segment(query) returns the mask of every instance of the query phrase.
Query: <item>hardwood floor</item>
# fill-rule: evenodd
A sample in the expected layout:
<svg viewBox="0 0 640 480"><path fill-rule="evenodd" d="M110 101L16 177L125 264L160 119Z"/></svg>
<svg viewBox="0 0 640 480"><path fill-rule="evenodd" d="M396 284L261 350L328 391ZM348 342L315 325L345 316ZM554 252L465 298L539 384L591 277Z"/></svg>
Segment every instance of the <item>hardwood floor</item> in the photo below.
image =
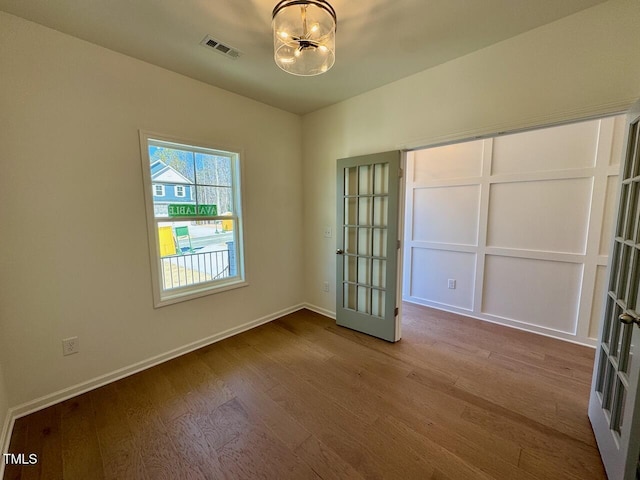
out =
<svg viewBox="0 0 640 480"><path fill-rule="evenodd" d="M593 359L592 349L406 303L404 307L403 340L393 345L337 326L333 320L304 310L15 421L10 452L38 454L37 465L7 468L4 479L267 479L515 479L606 479L586 414Z"/></svg>

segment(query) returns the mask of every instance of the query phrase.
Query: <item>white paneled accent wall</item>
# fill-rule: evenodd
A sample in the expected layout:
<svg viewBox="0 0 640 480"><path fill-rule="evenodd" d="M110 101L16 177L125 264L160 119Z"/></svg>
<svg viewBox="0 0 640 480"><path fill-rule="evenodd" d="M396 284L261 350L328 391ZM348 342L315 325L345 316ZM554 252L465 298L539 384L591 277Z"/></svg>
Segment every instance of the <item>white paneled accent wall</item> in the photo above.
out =
<svg viewBox="0 0 640 480"><path fill-rule="evenodd" d="M406 300L593 346L597 336L606 278L607 258L616 199L618 174L625 123L623 115L410 152L407 156L406 206L403 296Z"/></svg>

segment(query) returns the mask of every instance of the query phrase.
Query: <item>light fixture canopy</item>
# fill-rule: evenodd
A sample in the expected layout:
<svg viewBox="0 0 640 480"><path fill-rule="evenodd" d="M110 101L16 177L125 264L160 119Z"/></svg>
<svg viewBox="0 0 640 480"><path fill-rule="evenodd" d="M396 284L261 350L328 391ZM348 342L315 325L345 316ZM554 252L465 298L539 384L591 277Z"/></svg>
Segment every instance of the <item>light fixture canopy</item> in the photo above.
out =
<svg viewBox="0 0 640 480"><path fill-rule="evenodd" d="M272 15L272 24L274 40L274 58L276 63L280 68L288 73L301 76L311 76L321 74L329 70L333 66L335 59L335 37L337 21L335 10L326 0L282 0L274 7Z"/></svg>

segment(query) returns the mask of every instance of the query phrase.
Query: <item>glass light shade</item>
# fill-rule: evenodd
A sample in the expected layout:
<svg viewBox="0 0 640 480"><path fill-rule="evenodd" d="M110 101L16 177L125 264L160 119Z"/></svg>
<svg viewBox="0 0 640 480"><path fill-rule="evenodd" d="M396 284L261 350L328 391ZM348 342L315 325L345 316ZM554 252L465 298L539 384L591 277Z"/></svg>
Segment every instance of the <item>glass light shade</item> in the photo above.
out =
<svg viewBox="0 0 640 480"><path fill-rule="evenodd" d="M335 59L336 14L330 4L324 0L283 0L276 5L273 11L273 18L272 22L274 41L274 56L276 64L283 70L294 75L305 76L311 76L321 74L329 70L333 66Z"/></svg>

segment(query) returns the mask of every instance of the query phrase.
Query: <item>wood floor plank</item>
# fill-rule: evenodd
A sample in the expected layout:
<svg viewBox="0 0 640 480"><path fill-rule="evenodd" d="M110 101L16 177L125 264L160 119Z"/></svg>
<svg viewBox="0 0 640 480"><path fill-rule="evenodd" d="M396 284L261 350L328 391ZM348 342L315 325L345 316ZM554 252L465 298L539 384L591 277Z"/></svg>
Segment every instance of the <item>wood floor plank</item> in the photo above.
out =
<svg viewBox="0 0 640 480"><path fill-rule="evenodd" d="M464 317L451 313L438 311L417 305L409 304L404 304L403 315L403 325L417 326L419 331L415 332L419 337L443 338L450 342L459 342L472 345L523 360L544 361L545 355L550 354L573 361L581 361L590 366L593 362L593 349L551 338L529 333L521 330L508 328L488 322L479 322L473 318Z"/></svg>
<svg viewBox="0 0 640 480"><path fill-rule="evenodd" d="M179 367L176 373L180 375L188 381L189 385L189 389L187 395L181 394L181 398L186 402L192 415L199 416L208 416L218 408L236 397L234 394L226 385L223 381L216 376L206 364L201 361L199 356L195 355L189 355L189 358L178 358L176 363Z"/></svg>
<svg viewBox="0 0 640 480"><path fill-rule="evenodd" d="M198 424L196 419L190 414L186 414L180 417L174 418L167 426L167 430L172 439L177 451L186 462L199 470L203 478L210 480L215 480L225 478L225 472L220 463L217 451L211 446L202 430Z"/></svg>
<svg viewBox="0 0 640 480"><path fill-rule="evenodd" d="M220 461L229 479L256 479L311 480L320 480L319 476L305 463L276 439L268 434L265 430L258 428L252 428L242 434L237 436L223 447L220 451Z"/></svg>
<svg viewBox="0 0 640 480"><path fill-rule="evenodd" d="M346 410L352 415L365 423L372 424L381 414L378 399L366 394L359 383L344 380L333 372L329 372L325 367L325 361L332 356L312 359L304 357L305 349L298 349L299 342L290 342L288 349L279 344L261 345L254 347L260 352L273 359L285 367L300 379L306 382L320 391Z"/></svg>
<svg viewBox="0 0 640 480"><path fill-rule="evenodd" d="M7 453L16 455L29 453L31 446L27 443L28 425L30 421L29 417L22 417L15 420L8 451ZM4 480L22 480L22 474L23 466L16 462L5 462Z"/></svg>
<svg viewBox="0 0 640 480"><path fill-rule="evenodd" d="M144 466L145 472L150 479L173 479L177 478L194 479L203 479L202 473L181 458L176 449L167 430L150 398L151 392L145 389L143 380L146 376L138 374L119 381L117 385L118 400L124 404L125 418L128 422L132 432L134 449L139 450Z"/></svg>
<svg viewBox="0 0 640 480"><path fill-rule="evenodd" d="M557 403L562 394L552 385L548 384L542 376L535 378L528 377L498 366L493 369L488 362L478 365L466 359L452 358L426 347L422 355L428 354L431 361L441 364L449 364L460 373L455 385L458 393L469 394L478 399L482 399L510 410L519 411L524 415L543 423L563 429L566 433L580 435L585 442L592 442L592 434L590 429L585 429L584 425L562 425L557 415ZM423 381L418 370L410 375L417 381Z"/></svg>
<svg viewBox="0 0 640 480"><path fill-rule="evenodd" d="M530 391L517 385L507 388L504 384L497 386L476 380L466 379L459 379L456 384L460 391L466 392L476 397L513 412L521 411L523 416L574 437L589 445L594 445L593 433L586 417L587 408L580 408L578 414L583 421L577 422L566 422L564 418L557 415L558 409L557 400L552 401L553 392L549 392L549 399L543 400L540 392L534 398L540 402L536 403L526 397Z"/></svg>
<svg viewBox="0 0 640 480"><path fill-rule="evenodd" d="M499 467L503 469L502 476L514 469L510 467L517 465L521 449L517 444L494 435L489 431L467 422L460 416L455 407L451 409L443 410L439 408L434 409L431 400L435 389L428 389L405 378L406 384L393 389L393 394L381 400L386 415L391 415L414 427L416 431L428 438L436 439L439 444L464 459L485 459L494 467ZM376 384L370 372L360 372L359 377L363 377L368 385L376 385L378 390L383 390L384 383ZM343 364L332 369L334 371L349 370L349 364ZM453 405L459 403L456 398L450 397L449 402ZM332 359L332 363L337 363L338 359Z"/></svg>
<svg viewBox="0 0 640 480"><path fill-rule="evenodd" d="M362 480L365 478L358 473L355 469L341 458L333 449L326 445L313 435L311 435L295 448L295 453L307 463L319 477L325 480Z"/></svg>
<svg viewBox="0 0 640 480"><path fill-rule="evenodd" d="M530 452L537 452L539 456L544 456L549 463L557 463L558 467L578 477L589 478L592 472L599 472L603 467L597 449L582 442L568 435L536 422L532 421L526 417L506 414L475 407L470 407L463 414L463 418L472 423L483 425L487 428L521 445Z"/></svg>
<svg viewBox="0 0 640 480"><path fill-rule="evenodd" d="M577 390L586 395L590 392L591 378L579 378L570 368L559 372L556 368L550 369L545 366L537 365L521 361L492 351L489 357L489 364L494 364L508 370L521 375L525 375L537 382L542 383L546 386L552 386L557 390L573 392Z"/></svg>
<svg viewBox="0 0 640 480"><path fill-rule="evenodd" d="M455 388L451 388L450 382L442 382L441 378L436 377L427 382L427 378L423 375L420 382L435 391L439 390L452 395L452 397L468 402L475 405L479 404L493 411L499 410L504 414L511 415L510 411L498 405L459 389ZM494 436L490 436L484 435L476 430L469 437L474 441L486 445L491 445L491 452L500 452L500 459L511 458L513 463L517 463L520 449L510 442L500 442L502 445L495 445L496 440ZM467 424L466 426L462 425L457 425L455 431L462 432L469 435L474 429ZM411 392L411 398L427 398L431 392ZM546 409L547 413L552 414L555 408L554 402L549 402ZM417 410L428 411L428 407L421 405L414 405ZM539 425L539 427L550 431L551 429L543 425ZM384 390L384 384L380 384L377 389ZM400 391L412 390L401 386ZM450 398L447 401L455 406L455 402ZM446 425L451 428L451 422L447 420ZM444 441L446 437L442 437L440 441ZM586 414L581 416L586 420ZM529 421L535 424L534 420ZM463 444L459 439L458 443ZM335 368L330 369L335 372ZM411 402L410 397L407 402ZM369 379L369 383L373 382ZM433 431L429 434L433 435Z"/></svg>
<svg viewBox="0 0 640 480"><path fill-rule="evenodd" d="M582 480L586 479L595 480L606 480L607 478L604 469L601 465L587 471L576 473L575 463L568 459L564 459L538 451L525 448L522 453L520 467L524 470L536 473L540 478L564 478L568 480Z"/></svg>
<svg viewBox="0 0 640 480"><path fill-rule="evenodd" d="M64 478L71 480L81 480L89 478L99 480L104 478L104 472L94 416L89 395L84 394L62 403L61 407L62 411L61 415L62 445L61 449L63 465Z"/></svg>
<svg viewBox="0 0 640 480"><path fill-rule="evenodd" d="M591 383L594 359L590 357L586 358L577 356L571 358L561 357L555 354L545 354L544 364L545 368L555 371L562 372L571 377L587 383Z"/></svg>
<svg viewBox="0 0 640 480"><path fill-rule="evenodd" d="M251 365L269 373L279 383L267 392L269 396L302 425L309 430L316 432L316 436L327 445L333 445L336 452L356 470L368 478L387 478L398 475L398 466L385 462L383 458L371 451L360 441L361 431L355 436L344 430L344 428L354 429L351 416L343 408L331 401L331 399L312 386L300 381L290 381L295 378L285 367L251 347L231 350L237 361ZM286 389L282 384L287 384Z"/></svg>
<svg viewBox="0 0 640 480"><path fill-rule="evenodd" d="M305 382L294 382L287 386L288 391L277 387L271 390L270 394L304 425L313 425L313 429L322 431L319 438L329 444L336 441L336 437L347 436L359 443L355 456L353 444L337 449L339 454L346 453L348 462L356 462L352 466L365 476L370 476L375 471L383 473L382 478L423 478L433 473L433 467L415 454L408 454L403 457L398 455L395 447L389 443L385 433L372 427L366 422L359 419L324 392ZM273 361L279 368L282 376L290 376L285 366ZM252 355L264 355L255 350Z"/></svg>
<svg viewBox="0 0 640 480"><path fill-rule="evenodd" d="M355 362L361 367L376 371L379 375L390 378L397 377L404 377L415 367L411 364L388 355L382 355L363 344L340 334L336 334L333 330L335 323L317 314L302 316L288 316L274 322L274 326L282 328L294 333L299 331L298 336L310 342L321 344L333 354L331 358L337 355ZM439 372L446 377L456 379L447 372ZM395 344L400 347L404 342ZM339 328L340 333L346 329Z"/></svg>
<svg viewBox="0 0 640 480"><path fill-rule="evenodd" d="M245 368L238 367L229 353L223 349L219 348L214 350L210 349L200 355L202 359L214 373L224 380L254 419L259 419L271 432L291 449L294 450L312 434L296 421L256 385L261 385L257 374Z"/></svg>
<svg viewBox="0 0 640 480"><path fill-rule="evenodd" d="M96 428L101 453L103 460L105 478L111 480L124 480L147 479L140 451L134 443L132 433L128 423L122 420L126 415L119 402L115 385L109 384L89 393L95 418Z"/></svg>
<svg viewBox="0 0 640 480"><path fill-rule="evenodd" d="M3 479L222 479L331 479L534 480L605 479L604 472L586 414L593 358L592 349L408 303L404 308L403 339L394 345L338 326L330 319L305 309L17 420L9 451L18 454L37 453L38 466L8 465Z"/></svg>
<svg viewBox="0 0 640 480"><path fill-rule="evenodd" d="M235 438L241 435L251 427L252 423L249 414L241 403L235 398L220 406L212 412L209 418L211 428L207 430L207 439L211 446L218 451Z"/></svg>
<svg viewBox="0 0 640 480"><path fill-rule="evenodd" d="M312 359L320 362L332 357L335 354L321 344L309 341L303 337L298 336L285 329L275 328L269 328L260 333L260 341L253 346L268 345L275 347L280 347L280 349L292 348L305 359Z"/></svg>
<svg viewBox="0 0 640 480"><path fill-rule="evenodd" d="M55 480L63 478L63 468L62 459L57 453L61 451L62 443L61 420L61 409L59 405L35 413L29 416L29 422L28 433L26 442L29 447L29 452L37 455L38 460L36 464L23 468L23 480L40 479L48 479Z"/></svg>
<svg viewBox="0 0 640 480"><path fill-rule="evenodd" d="M387 433L392 444L404 445L417 454L426 458L435 465L438 465L438 469L452 478L472 478L480 480L490 480L493 478L475 466L468 464L445 448L430 440L428 437L419 435L415 430L391 416L378 420L378 426Z"/></svg>

